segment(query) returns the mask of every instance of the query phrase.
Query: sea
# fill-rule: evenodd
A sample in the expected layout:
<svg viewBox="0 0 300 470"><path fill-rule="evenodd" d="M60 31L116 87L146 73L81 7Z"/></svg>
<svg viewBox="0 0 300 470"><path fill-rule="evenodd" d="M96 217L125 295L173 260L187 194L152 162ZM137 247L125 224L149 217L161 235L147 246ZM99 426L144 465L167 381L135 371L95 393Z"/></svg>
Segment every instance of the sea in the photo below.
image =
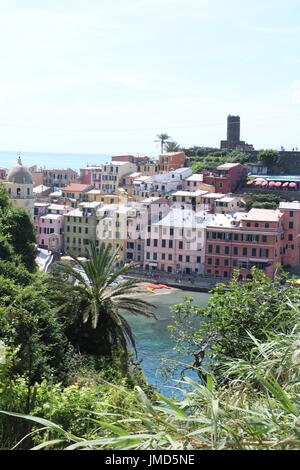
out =
<svg viewBox="0 0 300 470"><path fill-rule="evenodd" d="M174 317L175 313L171 310L172 306L183 303L185 297L192 297L196 306L202 307L206 306L211 295L207 293L193 292L173 288L162 293L156 292L152 294L148 293L142 299L154 304L157 308L154 312L157 319L148 318L141 315L125 314L126 318L129 322L135 336L138 357L138 361L143 371L148 383L167 396L181 396L181 392L178 393L178 380L182 380L182 376L188 376L199 382L197 374L193 371L184 369L193 363L193 357L181 351L176 351L176 342L171 336L167 326L174 324Z"/></svg>
<svg viewBox="0 0 300 470"><path fill-rule="evenodd" d="M88 165L100 165L105 163L111 161L111 155L107 154L97 154L65 153L26 152L10 151L0 151L0 168L4 168L9 169L16 164L19 155L20 155L23 165L29 167L36 165L39 168L70 168L78 172L79 172L80 168L84 168Z"/></svg>

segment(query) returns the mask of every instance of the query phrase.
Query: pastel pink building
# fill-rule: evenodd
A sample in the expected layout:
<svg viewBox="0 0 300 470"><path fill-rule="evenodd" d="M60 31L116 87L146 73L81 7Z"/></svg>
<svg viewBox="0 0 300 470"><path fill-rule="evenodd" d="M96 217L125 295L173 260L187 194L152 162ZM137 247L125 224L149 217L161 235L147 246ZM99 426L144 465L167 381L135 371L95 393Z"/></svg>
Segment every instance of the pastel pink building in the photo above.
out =
<svg viewBox="0 0 300 470"><path fill-rule="evenodd" d="M47 205L35 204L34 213L35 211L34 221L36 229L36 237L37 245L41 248L58 253L62 252L64 244L64 215L71 210L71 207L57 204L49 204Z"/></svg>
<svg viewBox="0 0 300 470"><path fill-rule="evenodd" d="M80 183L83 184L87 185L91 185L96 189L101 189L101 188L102 166L93 166L82 169L80 169Z"/></svg>
<svg viewBox="0 0 300 470"><path fill-rule="evenodd" d="M145 245L150 233L148 228L151 228L151 224L160 220L170 211L168 199L156 197L158 198L150 198L143 200L129 208L127 212L127 239L125 240L124 251L125 261L129 262L131 261L135 261L143 265L144 261Z"/></svg>
<svg viewBox="0 0 300 470"><path fill-rule="evenodd" d="M144 269L152 271L163 271L174 274L191 274L198 275L203 273L204 269L204 230L207 224L211 219L213 215L202 212L196 213L190 210L178 209L172 209L167 215L160 220L151 224L149 236L146 241L144 263Z"/></svg>

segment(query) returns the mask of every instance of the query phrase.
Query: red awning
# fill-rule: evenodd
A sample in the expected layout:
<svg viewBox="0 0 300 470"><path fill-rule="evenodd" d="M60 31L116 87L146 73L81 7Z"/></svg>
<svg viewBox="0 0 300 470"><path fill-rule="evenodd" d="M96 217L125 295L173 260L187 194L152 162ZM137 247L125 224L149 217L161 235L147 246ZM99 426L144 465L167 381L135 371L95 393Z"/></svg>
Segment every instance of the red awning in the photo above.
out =
<svg viewBox="0 0 300 470"><path fill-rule="evenodd" d="M273 181L271 181L270 183L269 181L269 186L272 187L273 187L277 184Z"/></svg>
<svg viewBox="0 0 300 470"><path fill-rule="evenodd" d="M297 187L297 184L293 182L291 183L289 183L289 187L293 188Z"/></svg>
<svg viewBox="0 0 300 470"><path fill-rule="evenodd" d="M255 185L257 186L261 186L262 185L262 181L256 181Z"/></svg>
<svg viewBox="0 0 300 470"><path fill-rule="evenodd" d="M255 182L252 180L251 180L247 182L247 185L251 185Z"/></svg>
<svg viewBox="0 0 300 470"><path fill-rule="evenodd" d="M287 187L290 185L288 184L290 183L286 182L282 184L284 185L281 187Z"/></svg>
<svg viewBox="0 0 300 470"><path fill-rule="evenodd" d="M282 183L280 182L276 182L275 185L277 187L281 187Z"/></svg>
<svg viewBox="0 0 300 470"><path fill-rule="evenodd" d="M267 181L263 181L262 184L262 186L266 187L268 184L268 182Z"/></svg>

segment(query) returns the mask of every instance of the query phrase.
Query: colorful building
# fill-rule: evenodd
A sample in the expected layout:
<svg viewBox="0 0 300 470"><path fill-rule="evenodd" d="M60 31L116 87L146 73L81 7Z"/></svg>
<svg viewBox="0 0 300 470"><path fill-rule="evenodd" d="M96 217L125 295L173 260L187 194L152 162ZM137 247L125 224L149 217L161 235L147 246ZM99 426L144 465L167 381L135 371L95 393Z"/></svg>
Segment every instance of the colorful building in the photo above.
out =
<svg viewBox="0 0 300 470"><path fill-rule="evenodd" d="M270 278L273 278L276 270L275 263L284 264L284 243L285 239L284 220L284 214L278 210L253 209L246 213L237 213L233 215L227 214L216 214L207 225L206 230L205 257L205 274L219 277L230 278L235 270L239 270L241 279L245 279L251 275L250 271L253 265L263 270Z"/></svg>
<svg viewBox="0 0 300 470"><path fill-rule="evenodd" d="M173 274L191 274L198 275L203 273L205 256L204 243L205 240L204 231L207 224L211 219L213 215L202 212L195 213L193 210L172 209L163 217L159 221L151 223L149 235L146 241L144 263L144 269L146 270L167 272Z"/></svg>
<svg viewBox="0 0 300 470"><path fill-rule="evenodd" d="M41 183L52 188L62 188L71 184L77 182L78 176L76 172L70 168L54 168L50 169L42 169L43 175L43 182Z"/></svg>
<svg viewBox="0 0 300 470"><path fill-rule="evenodd" d="M186 156L184 152L168 152L170 153L165 153L159 156L158 165L158 170L160 171L167 172L181 168L185 167L186 160Z"/></svg>
<svg viewBox="0 0 300 470"><path fill-rule="evenodd" d="M73 183L73 184L66 186L62 189L62 199L65 203L66 202L70 201L72 207L76 208L79 203L83 202L88 202L88 197L87 195L88 191L92 190L93 189L92 185L81 184L77 183Z"/></svg>
<svg viewBox="0 0 300 470"><path fill-rule="evenodd" d="M213 174L209 175L203 175L203 182L207 184L213 185L215 188L215 192L218 192L226 194L235 192L239 186L246 178L247 174L247 170L245 166L241 164L237 163L227 163L217 167Z"/></svg>
<svg viewBox="0 0 300 470"><path fill-rule="evenodd" d="M98 220L97 219L96 212L101 203L97 202L85 202L79 204L78 208L71 211L64 215L65 236L64 237L64 249L65 253L71 252L78 256L88 256L89 253L88 248L91 242L98 244L96 241L96 229Z"/></svg>

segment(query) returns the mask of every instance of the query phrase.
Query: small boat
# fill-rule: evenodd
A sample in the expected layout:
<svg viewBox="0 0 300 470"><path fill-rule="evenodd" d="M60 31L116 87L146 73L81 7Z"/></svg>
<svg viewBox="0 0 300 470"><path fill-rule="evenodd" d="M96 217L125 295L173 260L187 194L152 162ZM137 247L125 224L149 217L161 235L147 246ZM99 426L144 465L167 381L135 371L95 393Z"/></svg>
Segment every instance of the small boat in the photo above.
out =
<svg viewBox="0 0 300 470"><path fill-rule="evenodd" d="M148 291L154 292L155 290L162 289L167 288L165 289L170 289L170 287L166 285L160 284L156 284L158 285L151 285L145 286L145 289L150 290Z"/></svg>

